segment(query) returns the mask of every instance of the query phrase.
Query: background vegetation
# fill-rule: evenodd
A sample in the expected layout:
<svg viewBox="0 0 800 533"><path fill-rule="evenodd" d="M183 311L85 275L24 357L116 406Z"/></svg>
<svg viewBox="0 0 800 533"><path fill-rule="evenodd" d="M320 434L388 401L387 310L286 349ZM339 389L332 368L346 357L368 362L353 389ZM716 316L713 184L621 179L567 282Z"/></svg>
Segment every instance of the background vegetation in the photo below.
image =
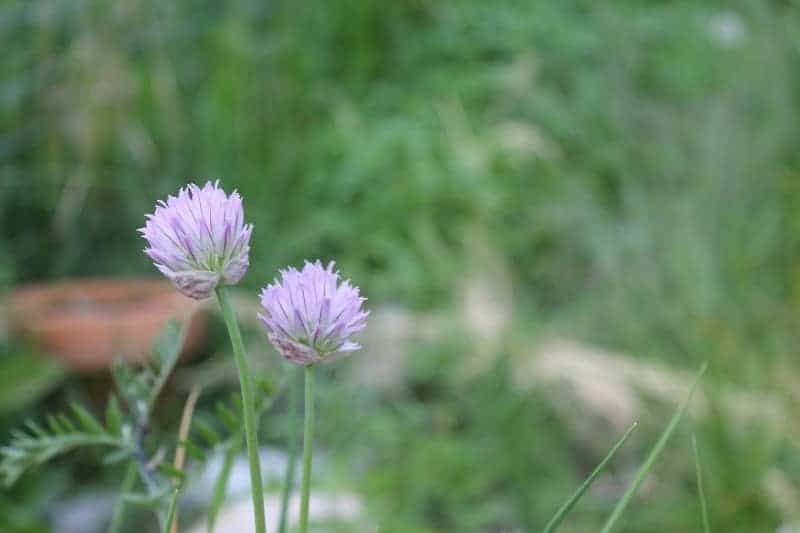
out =
<svg viewBox="0 0 800 533"><path fill-rule="evenodd" d="M602 423L578 432L581 413L554 409L547 389L514 387L514 353L553 331L688 371L709 360L705 389L712 398L727 384L770 395L788 414L777 431L715 415L696 424L714 530L770 532L800 516L800 454L792 437L798 403L800 311L800 18L795 1L648 2L368 0L191 2L66 0L5 0L0 12L0 287L74 276L152 275L136 230L154 202L191 179L216 178L240 190L257 233L245 285L252 293L280 267L313 257L334 258L377 307L390 304L423 312L454 316L464 279L480 264L496 264L513 293L513 330L488 369L466 378L458 371L476 354L457 329L409 345L410 371L398 393L363 393L331 388L322 440L344 470L340 482L361 494L381 531L531 531L539 527L619 435ZM688 430L666 452L655 482L626 518L628 531L691 531L700 527ZM52 470L11 493L8 506L29 528L40 527L41 508L68 491L71 482ZM654 403L613 476L625 481L666 420L668 408ZM586 532L601 523L621 487L612 485L589 495L563 529ZM64 385L73 395L87 384L73 380Z"/></svg>

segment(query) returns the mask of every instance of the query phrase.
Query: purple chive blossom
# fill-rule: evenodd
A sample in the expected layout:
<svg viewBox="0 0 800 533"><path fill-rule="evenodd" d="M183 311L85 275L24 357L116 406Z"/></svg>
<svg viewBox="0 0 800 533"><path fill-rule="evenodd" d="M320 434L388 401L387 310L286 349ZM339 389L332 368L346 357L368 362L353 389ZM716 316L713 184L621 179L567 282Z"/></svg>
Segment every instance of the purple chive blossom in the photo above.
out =
<svg viewBox="0 0 800 533"><path fill-rule="evenodd" d="M267 286L261 293L261 303L265 312L258 317L267 328L269 340L286 359L299 364L308 365L338 357L359 349L360 345L352 341L351 337L365 327L369 312L361 309L365 299L359 295L359 289L351 285L349 281L340 281L338 272L334 270L334 263L330 262L326 269L317 261L313 263L306 262L301 272L292 267L281 272L281 280Z"/></svg>
<svg viewBox="0 0 800 533"><path fill-rule="evenodd" d="M210 296L218 284L235 284L243 277L249 266L249 242L253 228L252 224L244 224L241 196L235 191L228 197L220 187L218 181L213 183L209 181L201 188L193 183L181 189L177 196L169 196L166 201L159 201L153 214L147 214L145 227L138 230L150 246L143 251L153 260L155 265L173 284L182 294L198 300Z"/></svg>

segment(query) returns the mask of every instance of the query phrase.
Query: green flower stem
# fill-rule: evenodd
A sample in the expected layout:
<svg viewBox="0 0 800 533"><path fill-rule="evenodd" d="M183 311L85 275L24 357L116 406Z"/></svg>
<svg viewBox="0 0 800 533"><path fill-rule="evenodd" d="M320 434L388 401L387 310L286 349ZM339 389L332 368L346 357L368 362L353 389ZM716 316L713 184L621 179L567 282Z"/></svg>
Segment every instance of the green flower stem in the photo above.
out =
<svg viewBox="0 0 800 533"><path fill-rule="evenodd" d="M246 442L250 469L251 487L254 510L255 529L256 533L266 533L263 488L257 438L257 425L254 413L254 399L252 389L252 382L247 363L244 346L239 328L229 301L225 286L218 286L216 291L223 317L229 333L239 374L242 398Z"/></svg>
<svg viewBox="0 0 800 533"><path fill-rule="evenodd" d="M282 494L279 526L278 533L286 533L288 512L289 497L294 484L297 455L297 443L298 439L297 424L298 394L298 385L299 385L297 368L293 363L289 369L288 382L289 393L288 402L288 456Z"/></svg>
<svg viewBox="0 0 800 533"><path fill-rule="evenodd" d="M301 494L300 523L299 533L306 533L308 525L309 496L310 492L310 481L312 466L312 457L314 422L314 403L313 390L314 384L313 365L307 365L305 368L305 410L304 433L303 464Z"/></svg>
<svg viewBox="0 0 800 533"><path fill-rule="evenodd" d="M126 503L125 497L134 487L138 471L136 462L132 461L127 465L120 491L120 494L115 504L112 517L108 531L110 533L119 533L122 526Z"/></svg>

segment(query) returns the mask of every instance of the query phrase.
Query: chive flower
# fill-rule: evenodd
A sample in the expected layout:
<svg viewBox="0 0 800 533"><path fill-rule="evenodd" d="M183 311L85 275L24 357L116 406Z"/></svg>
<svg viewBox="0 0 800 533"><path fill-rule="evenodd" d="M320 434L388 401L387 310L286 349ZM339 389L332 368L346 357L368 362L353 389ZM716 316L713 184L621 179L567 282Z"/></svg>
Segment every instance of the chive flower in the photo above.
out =
<svg viewBox="0 0 800 533"><path fill-rule="evenodd" d="M249 242L253 228L252 224L245 224L241 196L235 191L228 196L219 186L219 181L209 182L201 188L192 183L181 189L176 196L168 196L167 201L158 201L154 213L146 215L146 225L138 230L149 245L144 251L153 261L157 269L168 278L183 295L199 300L209 297L219 284L234 285L243 277L249 266Z"/></svg>
<svg viewBox="0 0 800 533"><path fill-rule="evenodd" d="M334 262L330 262L325 269L319 261L312 263L306 261L301 271L291 267L281 272L281 280L276 279L273 283L264 288L261 294L261 303L265 313L257 315L268 331L269 340L282 356L288 360L301 365L309 365L338 358L361 348L351 338L365 327L369 312L361 309L366 299L360 296L359 289L346 280L340 282L339 272L334 270Z"/></svg>

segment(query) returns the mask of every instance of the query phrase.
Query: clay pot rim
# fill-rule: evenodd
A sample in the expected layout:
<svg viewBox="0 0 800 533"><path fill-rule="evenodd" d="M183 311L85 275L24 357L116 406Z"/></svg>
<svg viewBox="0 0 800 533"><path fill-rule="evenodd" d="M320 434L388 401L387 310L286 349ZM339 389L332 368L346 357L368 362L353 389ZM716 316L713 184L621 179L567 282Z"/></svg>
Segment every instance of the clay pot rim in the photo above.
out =
<svg viewBox="0 0 800 533"><path fill-rule="evenodd" d="M23 285L12 292L8 300L10 325L25 328L33 327L38 330L53 330L71 327L90 321L95 325L115 326L150 320L159 321L165 311L191 315L200 307L201 303L181 295L167 281L149 278L85 278ZM87 301L87 311L76 312L81 299ZM113 307L113 312L103 312L103 303Z"/></svg>

